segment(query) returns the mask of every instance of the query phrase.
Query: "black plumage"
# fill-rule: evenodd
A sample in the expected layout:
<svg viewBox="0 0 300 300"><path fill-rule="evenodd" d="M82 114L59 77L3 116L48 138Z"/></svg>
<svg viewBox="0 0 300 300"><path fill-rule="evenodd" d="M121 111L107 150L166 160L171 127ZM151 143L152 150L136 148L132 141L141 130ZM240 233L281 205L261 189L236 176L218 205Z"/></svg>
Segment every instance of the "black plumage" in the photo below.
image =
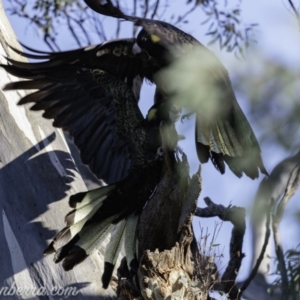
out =
<svg viewBox="0 0 300 300"><path fill-rule="evenodd" d="M52 124L69 132L80 151L83 162L88 164L94 173L107 181L110 185L86 192L82 192L70 197L70 205L73 209L66 217L66 227L59 232L47 248L45 254L55 253L54 262L61 262L65 270L69 270L82 261L94 250L114 227L116 231L105 254L105 269L103 277L103 286L107 287L119 252L123 237L127 234L124 244L129 243L126 248L133 250L134 236L137 217L157 186L161 177L163 159L158 151L164 143L164 149L172 152L176 146L178 138L173 122L174 115L179 117L175 106L167 102L159 102L151 107L145 120L139 109L138 100L141 80L138 75L130 80L124 77L120 79L102 70L95 68L93 61L100 46L102 52L104 44L96 47L55 54L39 52L32 50L33 54L24 53L14 49L18 54L34 59L47 59L47 62L25 63L8 59L10 65L0 65L10 74L30 80L8 83L3 90L38 89L19 100L19 105L33 103L32 110L44 110L44 117L54 120ZM162 140L160 131L162 127L168 130L168 144ZM133 265L133 253L128 253L129 265Z"/></svg>
<svg viewBox="0 0 300 300"><path fill-rule="evenodd" d="M65 217L66 226L54 238L44 253L48 254L55 253L54 260L57 263L62 261L63 268L68 271L81 262L101 244L108 234L115 228L111 241L107 247L105 255L105 266L102 280L104 289L108 286L120 248L127 231L129 231L125 241L133 251L136 219L153 193L161 178L163 157L159 151L163 144L160 131L164 127L171 137L169 145L164 144L164 151L173 151L177 143L177 134L172 121L165 113L168 109L162 104L156 104L150 109L146 119L144 119L138 107L137 102L131 90L126 83L117 79L104 71L94 70L92 74L95 81L107 96L111 98L111 106L115 114L115 131L117 136L126 144L131 155L131 162L128 174L124 179L116 183L93 190L76 194L70 197L69 204L72 209ZM127 253L128 264L132 266L133 254ZM100 142L105 142L105 139Z"/></svg>
<svg viewBox="0 0 300 300"><path fill-rule="evenodd" d="M35 51L31 54L21 52L15 49L19 54L29 58L39 60L47 58L46 62L31 63L15 61L8 58L10 65L1 65L6 71L15 76L30 80L8 83L3 90L32 89L38 90L27 95L20 100L18 104L34 103L30 110L45 110L43 117L53 119L53 125L69 132L80 151L83 163L88 164L94 174L108 183L116 182L125 178L131 164L131 155L128 144L116 133L116 108L113 103L112 93L108 93L94 79L94 71L98 66L92 61L97 59L97 47L88 50L83 49L54 54ZM136 103L139 97L141 80L137 75L135 79L131 76L132 82L127 84L132 87ZM105 58L101 57L100 61L105 67ZM131 41L125 41L127 45Z"/></svg>
<svg viewBox="0 0 300 300"><path fill-rule="evenodd" d="M193 55L198 52L196 59L201 59L205 62L210 61L211 65L202 70L203 75L211 80L213 84L211 88L216 90L215 99L205 100L210 101L215 110L212 115L208 117L207 104L203 105L200 100L190 104L182 98L182 104L196 113L196 147L199 159L203 163L210 159L221 173L225 173L225 162L239 178L243 173L252 178L258 178L260 168L262 173L267 174L260 155L260 148L252 129L237 102L227 71L217 58L195 38L172 25L165 22L141 18L124 14L118 7L114 6L110 0L85 0L88 6L97 12L104 15L127 20L142 28L137 37L134 49L139 49L130 64L142 66L136 74L140 74L156 84L162 99L170 99L164 85L171 80L168 76L163 82L160 78L165 76L156 76L156 74L178 60L178 58ZM109 71L115 73L117 68L126 70L125 60L115 60ZM126 77L126 74L117 73L122 77ZM143 64L140 63L143 56Z"/></svg>
<svg viewBox="0 0 300 300"><path fill-rule="evenodd" d="M133 90L138 101L141 84L144 78L154 81L157 85L156 101L163 101L170 100L163 87L165 82L159 79L156 75L168 65L171 57L167 55L174 43L200 45L193 37L184 33L172 25L163 22L147 20L142 24L148 28L155 28L150 31L159 36L159 41L152 42L152 38L143 28L136 39L123 39L75 50L53 53L40 52L27 47L33 54L18 51L19 54L32 59L44 61L36 63L28 63L20 62L9 59L12 65L4 67L15 76L32 79L23 83L11 83L6 89L26 89L39 88L40 90L22 99L19 104L34 102L33 110L47 109L44 116L48 118L54 118L54 126L61 127L72 135L75 143L81 152L81 158L84 163L88 164L93 172L108 183L116 182L126 177L130 163L130 155L126 146L121 142L115 142L113 125L109 123L113 118L109 99L100 95L96 85L89 72L95 68L100 68L125 81ZM196 113L196 147L199 159L203 163L210 159L220 172L225 173L225 162L237 176L241 177L243 173L252 178L258 177L258 169L267 174L262 162L260 154L260 148L253 132L247 120L237 102L226 70L213 54L208 51L205 47L201 46L204 50L204 55L213 60L215 68L202 70L205 75L211 76L217 85L215 89L219 96L214 104L217 109L212 118L207 118L207 107L200 102L189 104L184 93L178 104L189 107ZM102 104L95 100L102 97ZM169 76L161 76L166 82ZM154 55L157 53L165 53L165 55ZM120 167L116 168L116 161ZM168 37L165 42L164 35Z"/></svg>

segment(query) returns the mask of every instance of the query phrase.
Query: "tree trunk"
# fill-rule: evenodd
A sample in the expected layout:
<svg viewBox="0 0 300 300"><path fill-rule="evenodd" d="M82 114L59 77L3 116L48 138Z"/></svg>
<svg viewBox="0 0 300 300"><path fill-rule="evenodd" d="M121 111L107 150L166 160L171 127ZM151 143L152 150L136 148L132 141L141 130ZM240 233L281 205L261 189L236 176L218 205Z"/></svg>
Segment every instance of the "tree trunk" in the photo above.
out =
<svg viewBox="0 0 300 300"><path fill-rule="evenodd" d="M49 299L58 299L56 295L60 293L77 293L76 299L110 299L100 295L113 293L102 290L100 281L103 268L103 262L100 255L95 253L92 257L69 272L64 272L60 264L54 264L52 256L43 257L43 251L47 245L47 241L53 237L56 231L64 226L64 216L70 210L67 200L70 194L86 190L86 186L76 168L61 130L54 129L50 121L42 118L40 113L30 112L27 107L15 105L24 92L4 92L0 89L0 206L1 210L0 233L1 242L0 247L0 299L6 295L5 299L45 299L45 296L39 295L45 289L45 294L49 295ZM19 49L19 45L4 12L0 0L0 63L6 63L4 56L14 56L11 50L7 47L7 43ZM0 68L0 87L15 79ZM17 289L28 289L18 297Z"/></svg>

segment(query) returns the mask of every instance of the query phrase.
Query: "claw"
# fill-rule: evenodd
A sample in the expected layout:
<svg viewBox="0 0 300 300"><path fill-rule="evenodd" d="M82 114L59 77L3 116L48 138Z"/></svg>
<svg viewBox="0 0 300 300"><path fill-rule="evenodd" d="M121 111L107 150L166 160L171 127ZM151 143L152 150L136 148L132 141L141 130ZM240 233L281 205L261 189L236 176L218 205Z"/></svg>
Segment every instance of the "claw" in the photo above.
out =
<svg viewBox="0 0 300 300"><path fill-rule="evenodd" d="M189 113L182 115L181 120L182 124L184 120L185 119L187 118L189 121L190 116L195 112L189 112Z"/></svg>
<svg viewBox="0 0 300 300"><path fill-rule="evenodd" d="M178 146L177 147L176 145L175 152L180 154L183 155L184 151L183 153L183 149Z"/></svg>
<svg viewBox="0 0 300 300"><path fill-rule="evenodd" d="M162 147L159 147L157 150L157 157L159 158L163 157L164 153L164 151Z"/></svg>

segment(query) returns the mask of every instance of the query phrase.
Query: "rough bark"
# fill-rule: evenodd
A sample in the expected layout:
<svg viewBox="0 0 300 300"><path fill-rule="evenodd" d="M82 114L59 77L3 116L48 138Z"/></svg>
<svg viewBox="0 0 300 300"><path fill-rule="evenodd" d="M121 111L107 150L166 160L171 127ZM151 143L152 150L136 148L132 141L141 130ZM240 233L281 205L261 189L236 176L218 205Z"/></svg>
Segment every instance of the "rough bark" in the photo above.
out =
<svg viewBox="0 0 300 300"><path fill-rule="evenodd" d="M215 280L214 285L214 289L219 291L225 293L228 299L236 300L241 298L240 292L236 285L236 279L240 269L242 261L245 256L242 252L243 241L246 227L245 216L245 209L241 207L231 206L226 207L220 204L216 204L209 198L205 196L204 201L207 206L206 208L197 208L195 215L199 217L203 217L205 218L218 216L222 221L230 221L233 225L229 247L230 251L230 259L224 272L222 276L221 280Z"/></svg>
<svg viewBox="0 0 300 300"><path fill-rule="evenodd" d="M138 250L139 268L136 276L131 282L126 275L126 267L125 262L119 269L119 283L118 294L121 299L197 299L207 299L209 289L212 283L206 283L200 278L200 274L197 270L197 264L196 260L198 252L195 242L192 229L192 219L197 207L197 201L201 188L200 174L195 174L190 180L189 173L189 167L184 155L183 160L177 164L175 169L170 167L167 159L164 170L164 176L154 195L144 209L141 215L138 227Z"/></svg>
<svg viewBox="0 0 300 300"><path fill-rule="evenodd" d="M49 296L52 289L60 287L75 287L78 294L75 299L107 299L111 297L100 297L104 292L101 288L100 280L103 266L100 255L96 253L84 263L78 266L69 272L64 272L61 266L54 264L52 257L43 257L43 251L47 244L47 240L53 237L56 231L64 226L64 216L69 210L67 198L72 194L87 189L78 172L61 131L53 128L50 121L43 119L40 113L30 112L27 107L18 107L16 103L24 92L4 92L0 90L0 207L1 211L0 222L0 263L1 267L0 280L1 300L5 292L10 288L13 295L13 287L31 289L33 293L27 296L8 295L4 299L45 299L45 296L36 295L33 289L45 287ZM0 0L0 63L6 63L4 56L13 55L5 43L18 47L15 36L5 15ZM14 79L0 68L0 87ZM105 291L106 296L113 293ZM62 298L53 296L48 299Z"/></svg>

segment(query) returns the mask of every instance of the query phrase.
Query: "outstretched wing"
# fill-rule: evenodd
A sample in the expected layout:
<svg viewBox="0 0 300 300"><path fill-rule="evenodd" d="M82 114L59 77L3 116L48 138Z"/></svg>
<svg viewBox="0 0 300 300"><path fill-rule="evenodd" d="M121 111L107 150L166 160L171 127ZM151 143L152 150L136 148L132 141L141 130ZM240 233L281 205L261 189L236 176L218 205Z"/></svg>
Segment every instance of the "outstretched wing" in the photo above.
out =
<svg viewBox="0 0 300 300"><path fill-rule="evenodd" d="M93 60L97 52L96 48L83 49L59 53L36 53L32 54L18 53L33 59L47 59L43 62L33 63L20 62L9 59L10 65L0 65L12 75L30 80L9 83L5 86L4 90L29 89L38 89L20 100L19 104L34 103L30 110L44 110L44 118L54 119L53 125L69 132L80 151L82 161L89 166L94 174L108 183L119 181L126 176L131 165L132 150L126 137L128 129L117 111L119 103L108 89L103 88L102 79L97 78ZM128 68L127 73L118 83L113 82L115 77L111 76L109 84L115 87L120 85L120 92L128 96L135 107L134 115L141 123L143 119L137 105L137 101L131 89L124 81L132 74ZM139 95L142 78L136 72L132 82L135 89L135 94ZM122 113L126 110L126 106L122 107ZM124 119L128 120L127 114ZM93 52L88 54L88 50ZM108 69L109 62L106 65Z"/></svg>
<svg viewBox="0 0 300 300"><path fill-rule="evenodd" d="M149 61L149 56L138 48L135 37L130 39L120 39L114 40L97 45L90 46L74 50L58 52L50 52L38 51L27 46L21 45L32 53L25 53L11 47L11 48L20 55L35 61L31 63L17 61L7 58L10 63L14 66L24 70L31 70L32 75L37 75L43 72L50 72L54 69L63 69L67 68L76 72L79 69L99 69L108 72L118 78L125 80L128 86L133 87L135 84L135 80L141 81L145 77L151 80L152 75L155 70L155 64ZM139 89L135 96L139 96Z"/></svg>

